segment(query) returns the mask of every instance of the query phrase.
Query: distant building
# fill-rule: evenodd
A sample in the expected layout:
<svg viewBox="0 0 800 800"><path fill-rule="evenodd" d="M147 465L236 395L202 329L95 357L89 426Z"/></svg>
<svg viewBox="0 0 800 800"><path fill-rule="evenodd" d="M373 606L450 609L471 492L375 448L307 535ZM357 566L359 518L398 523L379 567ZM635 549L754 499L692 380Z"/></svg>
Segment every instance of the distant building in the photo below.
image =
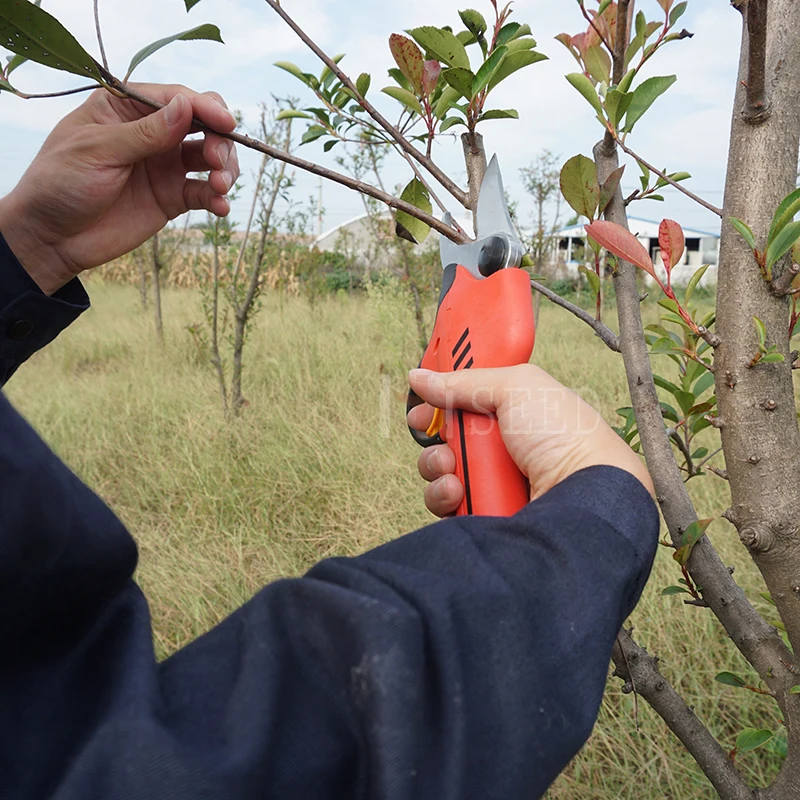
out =
<svg viewBox="0 0 800 800"><path fill-rule="evenodd" d="M673 271L673 283L677 285L685 285L698 268L706 264L711 265L704 275L701 285L716 284L719 255L719 234L683 227L686 246L682 259ZM554 235L556 242L554 262L551 266L572 276L577 275L579 265L590 265L593 255L590 249L587 257L585 222L556 231ZM629 227L649 253L660 277L664 278L664 268L661 260L658 233L660 223L629 216Z"/></svg>

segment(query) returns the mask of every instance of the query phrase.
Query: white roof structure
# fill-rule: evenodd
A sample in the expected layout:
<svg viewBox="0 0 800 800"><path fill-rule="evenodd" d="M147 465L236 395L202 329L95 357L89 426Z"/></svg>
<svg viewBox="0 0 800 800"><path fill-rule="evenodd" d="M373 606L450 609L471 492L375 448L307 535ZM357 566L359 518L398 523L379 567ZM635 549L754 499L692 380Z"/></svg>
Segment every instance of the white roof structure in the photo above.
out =
<svg viewBox="0 0 800 800"><path fill-rule="evenodd" d="M630 231L641 239L658 239L660 222L634 217L628 217ZM555 236L562 238L583 238L587 235L584 228L585 222L561 229L555 232ZM719 239L721 234L687 228L683 228L686 239L693 238L705 239L706 238Z"/></svg>

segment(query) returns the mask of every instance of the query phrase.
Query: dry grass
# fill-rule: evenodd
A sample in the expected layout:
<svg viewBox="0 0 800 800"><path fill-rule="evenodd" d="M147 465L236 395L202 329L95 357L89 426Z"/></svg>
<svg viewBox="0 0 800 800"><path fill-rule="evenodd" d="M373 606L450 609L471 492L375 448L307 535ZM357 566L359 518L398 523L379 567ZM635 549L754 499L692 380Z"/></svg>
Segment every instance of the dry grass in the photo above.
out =
<svg viewBox="0 0 800 800"><path fill-rule="evenodd" d="M417 450L404 428L404 373L416 360L414 324L389 290L365 299L331 298L312 307L300 299L267 298L246 356L245 394L249 402L244 418L231 424L223 422L212 371L184 327L201 319L199 297L188 291L165 291L166 346L159 346L134 288L92 282L95 308L50 348L36 356L9 385L8 394L67 463L117 511L141 544L139 579L150 599L159 654L167 654L216 623L270 580L299 574L326 555L354 554L432 520L422 507L421 482L415 471ZM641 643L661 657L663 670L727 747L744 726L778 728L776 709L770 700L715 684L712 676L725 669L752 675L709 612L683 606L676 597L660 598L660 590L680 577L668 552L662 549L646 593L633 618ZM636 733L632 697L621 694L619 682L612 678L592 740L550 792L551 800L633 798L714 798L714 793L661 721L641 702ZM628 404L621 360L603 348L579 322L550 307L545 307L535 359L567 385L582 388L610 420L616 408ZM758 595L761 581L729 525L715 521L709 534L751 598L768 612ZM728 506L726 484L711 475L690 483L701 516L718 516ZM764 782L780 763L779 747L772 745L740 759L753 782Z"/></svg>

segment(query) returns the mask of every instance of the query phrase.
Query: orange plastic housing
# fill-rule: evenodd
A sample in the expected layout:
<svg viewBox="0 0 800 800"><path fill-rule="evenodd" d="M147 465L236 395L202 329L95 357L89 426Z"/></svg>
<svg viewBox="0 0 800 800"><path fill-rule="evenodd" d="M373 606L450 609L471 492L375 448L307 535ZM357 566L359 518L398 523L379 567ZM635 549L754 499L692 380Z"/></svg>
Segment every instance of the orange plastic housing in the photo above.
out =
<svg viewBox="0 0 800 800"><path fill-rule="evenodd" d="M487 278L478 279L462 266L456 266L454 280L451 266L445 272L445 282L452 280L452 285L441 300L432 337L421 364L423 368L444 372L475 368L493 368L528 363L533 352L535 333L530 277L524 270L512 268L501 270ZM440 435L456 453L456 474L465 486L465 498L458 510L457 515L511 516L529 502L529 488L527 480L517 468L504 446L495 416L445 408L445 426Z"/></svg>

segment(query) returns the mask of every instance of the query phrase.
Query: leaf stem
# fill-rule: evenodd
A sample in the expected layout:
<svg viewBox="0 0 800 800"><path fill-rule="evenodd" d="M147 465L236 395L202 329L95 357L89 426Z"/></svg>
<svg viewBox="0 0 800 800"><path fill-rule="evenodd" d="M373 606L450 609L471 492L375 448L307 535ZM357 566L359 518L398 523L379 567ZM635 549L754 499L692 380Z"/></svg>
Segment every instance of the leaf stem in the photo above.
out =
<svg viewBox="0 0 800 800"><path fill-rule="evenodd" d="M277 0L264 0L286 23L295 33L354 95L361 106L398 144L406 152L420 164L460 203L467 209L468 195L453 182L432 160L412 145L399 130L384 118L366 98L361 95L353 82L329 56L313 41L280 4Z"/></svg>
<svg viewBox="0 0 800 800"><path fill-rule="evenodd" d="M107 71L109 69L109 65L105 50L102 34L99 15L99 0L94 0L93 4L94 8L94 14L96 33L103 65Z"/></svg>
<svg viewBox="0 0 800 800"><path fill-rule="evenodd" d="M18 97L25 100L36 99L44 99L62 97L95 90L99 88L103 88L101 84L94 84L67 90L49 93L37 94L27 94L17 90L14 94Z"/></svg>

